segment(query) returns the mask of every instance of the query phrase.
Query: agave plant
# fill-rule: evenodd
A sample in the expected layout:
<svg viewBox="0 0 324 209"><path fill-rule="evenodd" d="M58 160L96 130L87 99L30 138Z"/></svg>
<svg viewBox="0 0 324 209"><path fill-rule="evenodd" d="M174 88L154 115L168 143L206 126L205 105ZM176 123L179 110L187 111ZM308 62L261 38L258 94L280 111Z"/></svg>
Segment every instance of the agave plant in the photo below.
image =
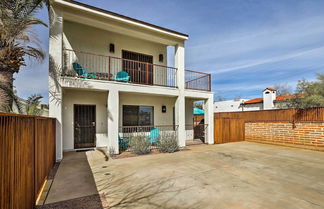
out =
<svg viewBox="0 0 324 209"><path fill-rule="evenodd" d="M46 26L46 24L40 20L34 17L35 14L38 10L43 5L43 1L35 0L6 0L0 2L0 85L0 110L4 111L7 107L11 108L14 100L13 85L14 78L13 77L14 73L18 73L22 66L26 66L25 59L28 57L40 61L44 60L45 55L41 48L38 40L31 27L35 25L42 25Z"/></svg>

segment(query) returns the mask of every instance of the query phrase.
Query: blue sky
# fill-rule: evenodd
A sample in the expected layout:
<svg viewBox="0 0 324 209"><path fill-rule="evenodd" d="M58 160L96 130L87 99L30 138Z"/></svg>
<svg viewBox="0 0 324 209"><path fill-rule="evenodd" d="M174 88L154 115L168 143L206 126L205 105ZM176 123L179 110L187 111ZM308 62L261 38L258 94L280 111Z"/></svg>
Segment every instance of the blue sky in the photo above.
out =
<svg viewBox="0 0 324 209"><path fill-rule="evenodd" d="M189 39L186 43L186 68L205 72L212 73L212 88L215 93L215 97L220 96L230 99L237 97L246 98L260 97L263 89L283 82L294 88L299 79L305 78L309 80L315 80L315 73L324 72L324 1L320 0L208 0L201 1L175 0L111 0L107 1L91 0L79 0L85 3L178 31L189 34ZM48 103L48 58L42 63L30 63L27 69L23 69L16 76L15 86L19 96L26 97L34 93L41 93L44 97L43 102ZM33 30L39 37L46 52L48 51L48 28L37 27ZM46 10L41 10L38 16L47 23L47 17Z"/></svg>

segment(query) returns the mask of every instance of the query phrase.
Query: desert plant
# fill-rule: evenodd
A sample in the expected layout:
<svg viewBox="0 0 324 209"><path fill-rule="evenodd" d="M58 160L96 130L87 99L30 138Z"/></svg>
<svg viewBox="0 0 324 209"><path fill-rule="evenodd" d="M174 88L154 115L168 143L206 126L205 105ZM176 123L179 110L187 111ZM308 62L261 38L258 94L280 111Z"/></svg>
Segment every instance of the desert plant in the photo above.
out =
<svg viewBox="0 0 324 209"><path fill-rule="evenodd" d="M150 146L151 144L148 138L143 135L137 135L139 136L134 136L130 137L129 145L129 149L132 153L140 155L147 154L151 152L151 148Z"/></svg>
<svg viewBox="0 0 324 209"><path fill-rule="evenodd" d="M179 149L178 141L175 133L165 133L161 134L160 138L157 142L157 146L159 151L163 153L172 153L178 151Z"/></svg>

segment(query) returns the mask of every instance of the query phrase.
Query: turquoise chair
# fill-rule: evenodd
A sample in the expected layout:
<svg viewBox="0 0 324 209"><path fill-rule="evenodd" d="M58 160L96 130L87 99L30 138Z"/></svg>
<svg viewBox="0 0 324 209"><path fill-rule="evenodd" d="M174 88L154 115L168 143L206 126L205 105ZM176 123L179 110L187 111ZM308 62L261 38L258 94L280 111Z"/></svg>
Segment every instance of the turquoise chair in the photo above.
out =
<svg viewBox="0 0 324 209"><path fill-rule="evenodd" d="M73 68L78 75L79 76L86 77L95 78L95 73L87 73L84 67L82 67L79 63L75 62L73 63L72 64Z"/></svg>
<svg viewBox="0 0 324 209"><path fill-rule="evenodd" d="M126 141L122 136L121 138L118 134L119 147L122 151L126 151L127 149L127 147L129 143L129 141Z"/></svg>
<svg viewBox="0 0 324 209"><path fill-rule="evenodd" d="M154 128L150 130L150 136L147 138L149 138L151 143L155 143L157 142L159 138L160 130L158 128Z"/></svg>
<svg viewBox="0 0 324 209"><path fill-rule="evenodd" d="M130 77L127 72L123 71L118 72L114 77L115 82L116 81L120 81L127 82L129 81Z"/></svg>

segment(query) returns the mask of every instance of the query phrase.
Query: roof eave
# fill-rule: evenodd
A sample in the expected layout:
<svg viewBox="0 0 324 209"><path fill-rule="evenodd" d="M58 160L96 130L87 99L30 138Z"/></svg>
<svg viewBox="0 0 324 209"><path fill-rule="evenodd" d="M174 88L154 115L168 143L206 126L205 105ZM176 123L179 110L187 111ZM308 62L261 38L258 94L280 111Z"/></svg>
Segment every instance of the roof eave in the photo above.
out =
<svg viewBox="0 0 324 209"><path fill-rule="evenodd" d="M175 31L165 28L149 23L129 17L99 8L79 2L72 0L56 0L52 3L54 4L58 4L64 6L70 7L84 11L102 16L108 18L130 24L150 30L168 35L184 40L188 40L189 35Z"/></svg>

